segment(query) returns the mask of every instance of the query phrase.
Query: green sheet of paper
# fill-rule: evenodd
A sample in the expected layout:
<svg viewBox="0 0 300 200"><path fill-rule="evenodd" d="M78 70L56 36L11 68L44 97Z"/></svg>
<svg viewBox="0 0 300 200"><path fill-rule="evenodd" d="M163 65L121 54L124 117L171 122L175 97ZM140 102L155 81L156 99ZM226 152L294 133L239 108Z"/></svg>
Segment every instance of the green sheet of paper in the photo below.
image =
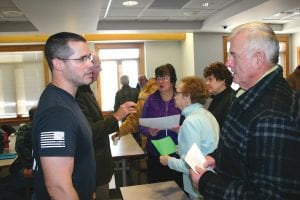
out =
<svg viewBox="0 0 300 200"><path fill-rule="evenodd" d="M160 154L161 155L166 155L171 154L176 152L176 145L173 140L172 140L170 136L168 136L161 139L157 140L151 140L152 143Z"/></svg>

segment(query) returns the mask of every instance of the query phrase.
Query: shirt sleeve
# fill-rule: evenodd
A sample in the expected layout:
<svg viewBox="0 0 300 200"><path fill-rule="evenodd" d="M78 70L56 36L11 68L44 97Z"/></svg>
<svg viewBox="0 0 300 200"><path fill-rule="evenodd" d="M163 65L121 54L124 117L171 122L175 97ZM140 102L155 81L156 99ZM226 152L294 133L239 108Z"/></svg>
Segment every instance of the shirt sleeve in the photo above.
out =
<svg viewBox="0 0 300 200"><path fill-rule="evenodd" d="M149 103L148 99L147 99L144 104L143 107L141 114L141 118L149 117L148 115ZM149 137L150 133L149 135L149 129L150 128L139 125L139 129L142 134L147 137Z"/></svg>
<svg viewBox="0 0 300 200"><path fill-rule="evenodd" d="M36 125L35 137L37 137L39 152L40 156L74 156L76 143L77 142L76 138L78 131L80 131L78 126L74 119L76 118L72 113L72 112L67 109L63 107L56 107L47 110L44 115L40 117Z"/></svg>
<svg viewBox="0 0 300 200"><path fill-rule="evenodd" d="M201 129L199 125L201 125L195 120L193 120L189 118L185 120L180 128L178 135L180 135L177 137L180 137L180 141L178 145L179 155L180 155L180 159L173 158L168 161L168 165L171 169L187 174L189 174L189 168L190 168L186 162L185 163L185 158L188 151L193 144L196 143L199 148L201 148L201 139L200 135L201 135L200 131Z"/></svg>
<svg viewBox="0 0 300 200"><path fill-rule="evenodd" d="M16 136L16 140L15 149L19 156L23 158L22 161L23 166L27 167L31 167L33 158L32 157L32 153L31 134L32 134L31 123L24 125L18 129Z"/></svg>

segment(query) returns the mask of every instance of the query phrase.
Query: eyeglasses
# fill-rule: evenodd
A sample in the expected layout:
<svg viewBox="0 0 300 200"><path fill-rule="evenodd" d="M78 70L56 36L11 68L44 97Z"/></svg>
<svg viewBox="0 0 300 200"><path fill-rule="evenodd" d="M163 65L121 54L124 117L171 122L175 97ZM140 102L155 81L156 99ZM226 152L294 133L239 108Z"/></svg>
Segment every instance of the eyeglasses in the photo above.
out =
<svg viewBox="0 0 300 200"><path fill-rule="evenodd" d="M165 81L170 80L170 76L166 75L167 76L160 77L156 77L156 80L159 81Z"/></svg>
<svg viewBox="0 0 300 200"><path fill-rule="evenodd" d="M78 61L78 63L84 63L88 61L94 62L93 61L93 55L91 54L87 55L86 55L79 58L68 58L62 59L64 58L59 58L59 59L64 61L73 60Z"/></svg>

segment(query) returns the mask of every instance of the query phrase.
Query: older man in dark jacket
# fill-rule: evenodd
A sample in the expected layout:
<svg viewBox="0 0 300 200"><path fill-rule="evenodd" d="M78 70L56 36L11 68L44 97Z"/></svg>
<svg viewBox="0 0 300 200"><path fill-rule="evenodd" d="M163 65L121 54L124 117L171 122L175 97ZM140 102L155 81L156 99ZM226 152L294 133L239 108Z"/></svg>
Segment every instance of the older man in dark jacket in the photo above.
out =
<svg viewBox="0 0 300 200"><path fill-rule="evenodd" d="M108 184L112 176L113 172L113 162L110 148L109 139L108 135L119 130L118 121L123 119L131 112L136 112L132 107L137 105L132 102L127 102L121 105L119 109L110 117L104 119L100 108L94 95L89 85L79 86L76 95L76 100L91 126L93 135L93 142L95 154L96 166L96 183L97 187L96 192L96 200L105 200L109 199L109 188ZM100 68L100 61L98 57L94 56L95 60L94 61L95 68L93 74L93 81L96 81Z"/></svg>

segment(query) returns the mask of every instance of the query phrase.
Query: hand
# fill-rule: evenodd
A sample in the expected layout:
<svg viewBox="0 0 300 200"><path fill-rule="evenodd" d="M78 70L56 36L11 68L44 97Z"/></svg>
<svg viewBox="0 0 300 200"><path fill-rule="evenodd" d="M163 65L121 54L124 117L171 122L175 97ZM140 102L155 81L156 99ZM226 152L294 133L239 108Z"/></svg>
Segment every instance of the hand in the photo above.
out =
<svg viewBox="0 0 300 200"><path fill-rule="evenodd" d="M124 104L120 105L119 109L115 112L113 116L119 121L124 119L128 114L132 113L136 113L137 111L136 106L137 104L133 102L129 101L125 102Z"/></svg>
<svg viewBox="0 0 300 200"><path fill-rule="evenodd" d="M171 156L165 155L161 156L160 157L160 163L165 166L168 165L168 161L170 157Z"/></svg>
<svg viewBox="0 0 300 200"><path fill-rule="evenodd" d="M117 132L111 136L111 140L112 140L114 145L118 145L117 144L120 139L120 137L119 132Z"/></svg>
<svg viewBox="0 0 300 200"><path fill-rule="evenodd" d="M196 190L200 189L199 188L199 181L201 177L201 175L193 170L194 169L190 169L189 172L192 182L193 185ZM196 169L197 171L197 167L196 165Z"/></svg>
<svg viewBox="0 0 300 200"><path fill-rule="evenodd" d="M178 133L180 128L180 126L176 126L178 127L173 127L171 130L176 133Z"/></svg>
<svg viewBox="0 0 300 200"><path fill-rule="evenodd" d="M120 138L119 132L117 132L111 136L111 139L112 141L117 140Z"/></svg>
<svg viewBox="0 0 300 200"><path fill-rule="evenodd" d="M203 167L205 168L209 168L208 167L213 169L214 168L216 167L215 160L213 157L209 156L205 156L206 161L203 163Z"/></svg>
<svg viewBox="0 0 300 200"><path fill-rule="evenodd" d="M211 168L215 168L215 160L214 158L210 156L206 156L206 161L203 165L204 169L198 166L195 167L196 171L196 172L192 169L190 169L190 176L192 180L193 185L198 191L199 185L199 181L202 176L207 170L206 168L210 167Z"/></svg>
<svg viewBox="0 0 300 200"><path fill-rule="evenodd" d="M154 137L155 136L156 136L159 130L160 129L153 128L149 128L149 134Z"/></svg>
<svg viewBox="0 0 300 200"><path fill-rule="evenodd" d="M32 178L33 177L32 170L33 169L28 168L24 168L23 175L25 178Z"/></svg>

